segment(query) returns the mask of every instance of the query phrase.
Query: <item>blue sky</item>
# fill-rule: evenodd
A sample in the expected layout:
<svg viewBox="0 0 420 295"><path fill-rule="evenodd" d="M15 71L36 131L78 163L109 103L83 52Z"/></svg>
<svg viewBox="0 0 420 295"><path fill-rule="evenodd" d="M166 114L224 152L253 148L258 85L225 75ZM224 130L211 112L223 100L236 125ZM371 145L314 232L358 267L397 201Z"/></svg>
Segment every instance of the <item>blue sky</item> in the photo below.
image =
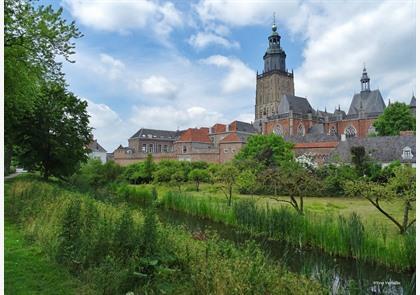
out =
<svg viewBox="0 0 420 295"><path fill-rule="evenodd" d="M171 130L212 125L217 122L227 123L236 119L252 122L255 99L255 73L263 68L262 57L266 49L274 11L282 45L287 55L286 63L289 70L294 69L296 95L307 97L314 108L333 110L339 105L346 111L354 93L360 90L360 77L364 62L371 78L371 87L380 89L385 100L409 102L415 87L415 1L324 1L230 1L226 0L168 1L98 1L64 0L40 2L63 7L65 19L74 20L85 37L76 40L75 64L64 64L64 70L70 90L88 102L95 137L110 153L120 144L127 145L127 139L141 127L167 129Z"/></svg>

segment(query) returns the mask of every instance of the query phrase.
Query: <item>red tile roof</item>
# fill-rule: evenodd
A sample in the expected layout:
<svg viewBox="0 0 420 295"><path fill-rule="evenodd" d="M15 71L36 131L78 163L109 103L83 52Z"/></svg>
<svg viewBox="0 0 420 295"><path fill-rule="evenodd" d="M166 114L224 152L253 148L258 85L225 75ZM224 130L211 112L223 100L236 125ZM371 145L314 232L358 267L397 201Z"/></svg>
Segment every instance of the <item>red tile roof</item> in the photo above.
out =
<svg viewBox="0 0 420 295"><path fill-rule="evenodd" d="M339 143L338 141L335 141L331 142L316 142L298 143L294 144L294 148L296 149L303 148L335 148Z"/></svg>
<svg viewBox="0 0 420 295"><path fill-rule="evenodd" d="M238 133L231 133L225 137L220 141L221 143L232 142L244 142L243 139L240 138L237 134Z"/></svg>
<svg viewBox="0 0 420 295"><path fill-rule="evenodd" d="M179 140L177 141L186 142L196 142L211 143L211 141L208 135L209 131L209 128L199 128L201 129L193 128L189 128L181 134Z"/></svg>
<svg viewBox="0 0 420 295"><path fill-rule="evenodd" d="M226 126L227 125L218 123L216 124L211 127L212 133L221 133L226 132Z"/></svg>

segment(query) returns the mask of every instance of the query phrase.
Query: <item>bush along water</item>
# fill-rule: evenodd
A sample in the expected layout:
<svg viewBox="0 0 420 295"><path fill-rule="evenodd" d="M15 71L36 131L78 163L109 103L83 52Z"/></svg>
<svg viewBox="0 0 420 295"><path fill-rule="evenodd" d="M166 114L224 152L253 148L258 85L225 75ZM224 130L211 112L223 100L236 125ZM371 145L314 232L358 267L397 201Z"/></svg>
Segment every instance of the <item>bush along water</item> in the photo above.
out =
<svg viewBox="0 0 420 295"><path fill-rule="evenodd" d="M154 206L150 206L144 215L137 210L133 210L123 204L113 204L100 202L87 196L61 189L54 185L38 181L22 181L16 180L7 195L5 202L8 220L19 224L27 237L33 242L38 244L46 255L63 265L83 282L94 287L98 294L125 294L130 291L136 294L232 294L324 294L325 290L317 283L309 279L286 272L281 266L269 261L254 243L247 243L240 248L229 242L220 240L210 233L206 233L203 239L196 239L189 233L181 228L160 224L156 217Z"/></svg>
<svg viewBox="0 0 420 295"><path fill-rule="evenodd" d="M354 213L347 217L341 216L323 215L307 212L303 216L284 206L272 208L267 205L265 208L257 205L254 200L236 200L231 208L216 198L206 197L195 197L172 192L167 192L160 200L163 207L184 212L193 215L221 222L244 229L253 234L264 234L271 238L287 241L300 247L316 247L332 255L355 258L361 261L379 263L398 270L415 270L415 234L408 232L405 236L395 235L388 237L389 233L382 231L380 235L375 232L366 231L360 217Z"/></svg>

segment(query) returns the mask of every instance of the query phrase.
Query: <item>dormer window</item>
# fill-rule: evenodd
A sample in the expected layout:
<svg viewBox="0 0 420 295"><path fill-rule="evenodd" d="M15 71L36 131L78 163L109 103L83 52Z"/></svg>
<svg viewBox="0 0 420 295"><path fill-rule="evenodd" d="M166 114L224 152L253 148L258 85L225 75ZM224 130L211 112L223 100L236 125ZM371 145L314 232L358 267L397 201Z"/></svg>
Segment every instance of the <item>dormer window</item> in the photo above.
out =
<svg viewBox="0 0 420 295"><path fill-rule="evenodd" d="M411 160L413 157L413 155L410 147L407 146L403 148L402 158L405 160Z"/></svg>

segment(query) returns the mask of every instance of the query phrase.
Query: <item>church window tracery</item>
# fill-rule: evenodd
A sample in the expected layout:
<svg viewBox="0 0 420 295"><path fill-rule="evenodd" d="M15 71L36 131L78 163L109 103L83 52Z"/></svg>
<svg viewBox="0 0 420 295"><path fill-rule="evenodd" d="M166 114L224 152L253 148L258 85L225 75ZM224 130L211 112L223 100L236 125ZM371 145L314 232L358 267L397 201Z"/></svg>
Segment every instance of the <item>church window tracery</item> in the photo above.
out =
<svg viewBox="0 0 420 295"><path fill-rule="evenodd" d="M344 134L345 134L347 138L354 137L357 135L357 132L355 128L351 125L347 127L346 128L344 132Z"/></svg>

